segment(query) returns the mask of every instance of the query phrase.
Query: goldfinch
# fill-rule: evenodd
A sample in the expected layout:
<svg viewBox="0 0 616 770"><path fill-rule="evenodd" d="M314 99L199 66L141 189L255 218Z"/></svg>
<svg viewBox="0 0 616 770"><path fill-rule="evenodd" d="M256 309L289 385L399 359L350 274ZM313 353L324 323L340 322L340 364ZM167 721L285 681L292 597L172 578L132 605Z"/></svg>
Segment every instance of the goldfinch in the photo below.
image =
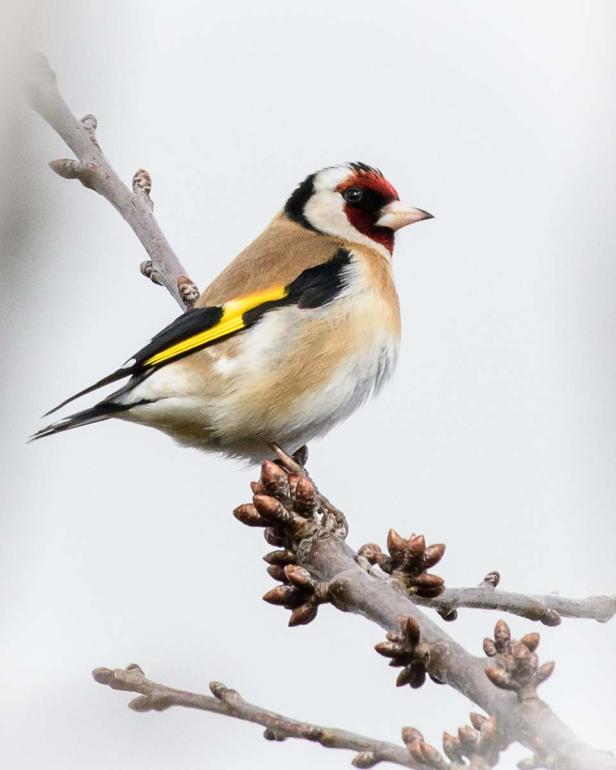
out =
<svg viewBox="0 0 616 770"><path fill-rule="evenodd" d="M387 380L395 365L400 337L399 305L392 274L393 235L399 228L432 217L427 211L402 205L395 189L379 171L363 163L348 163L314 172L297 187L268 227L205 289L194 306L165 328L119 369L57 406L48 415L79 397L123 378L129 378L125 385L94 406L53 423L32 436L36 439L95 422L115 418L157 428L183 444L256 462L270 455L273 441L290 454L352 413Z"/></svg>

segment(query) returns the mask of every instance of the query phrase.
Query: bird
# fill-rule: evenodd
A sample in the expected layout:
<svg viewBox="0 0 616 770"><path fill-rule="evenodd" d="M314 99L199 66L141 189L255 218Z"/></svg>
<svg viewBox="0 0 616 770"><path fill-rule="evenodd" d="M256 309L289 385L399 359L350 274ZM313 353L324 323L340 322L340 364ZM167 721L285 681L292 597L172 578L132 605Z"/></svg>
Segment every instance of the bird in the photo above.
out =
<svg viewBox="0 0 616 770"><path fill-rule="evenodd" d="M350 415L390 377L397 360L401 328L399 301L391 271L395 232L401 228L433 216L425 210L401 204L397 191L380 170L359 161L327 167L309 175L295 188L267 228L234 259L200 295L195 304L156 335L117 370L59 404L46 417L78 398L117 381L126 380L123 386L93 406L59 420L33 434L34 440L108 419L118 419L158 429L184 445L256 463L269 456L276 445L291 454Z"/></svg>

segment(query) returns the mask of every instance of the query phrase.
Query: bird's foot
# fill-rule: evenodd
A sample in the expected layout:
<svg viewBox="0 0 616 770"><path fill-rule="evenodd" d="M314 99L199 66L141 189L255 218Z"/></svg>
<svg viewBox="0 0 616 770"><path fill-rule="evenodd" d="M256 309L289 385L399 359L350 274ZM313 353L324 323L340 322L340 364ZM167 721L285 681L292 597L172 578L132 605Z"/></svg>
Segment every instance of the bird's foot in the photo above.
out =
<svg viewBox="0 0 616 770"><path fill-rule="evenodd" d="M323 525L326 530L345 540L348 535L349 529L347 520L345 515L326 498L321 496L323 507Z"/></svg>
<svg viewBox="0 0 616 770"><path fill-rule="evenodd" d="M322 517L321 521L323 528L345 540L349 530L346 518L342 512L335 506L321 493L317 489ZM298 473L310 478L305 466L308 458L308 450L306 445L299 448L293 455L289 454L273 441L270 445L278 457L275 462L290 473Z"/></svg>
<svg viewBox="0 0 616 770"><path fill-rule="evenodd" d="M297 450L292 455L287 452L275 442L271 442L270 446L278 458L273 461L290 473L299 473L309 477L306 467L308 456L308 449L305 444Z"/></svg>
<svg viewBox="0 0 616 770"><path fill-rule="evenodd" d="M304 470L308 459L308 449L307 445L302 445L292 456L293 460L298 463Z"/></svg>

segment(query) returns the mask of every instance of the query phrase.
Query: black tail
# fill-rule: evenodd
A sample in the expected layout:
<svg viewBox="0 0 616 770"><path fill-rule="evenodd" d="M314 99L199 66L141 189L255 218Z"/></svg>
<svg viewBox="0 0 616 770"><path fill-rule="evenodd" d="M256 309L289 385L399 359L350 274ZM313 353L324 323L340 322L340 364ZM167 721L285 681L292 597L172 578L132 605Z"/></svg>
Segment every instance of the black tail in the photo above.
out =
<svg viewBox="0 0 616 770"><path fill-rule="evenodd" d="M90 386L86 388L66 399L55 407L44 414L43 417L46 417L55 412L74 400L80 397L119 380L127 377L133 374L133 368L124 366Z"/></svg>
<svg viewBox="0 0 616 770"><path fill-rule="evenodd" d="M107 401L103 401L88 409L76 413L65 418L59 420L38 431L30 437L30 441L36 440L61 432L85 425L109 419L119 412L125 411L143 402L139 402L132 404L119 404Z"/></svg>

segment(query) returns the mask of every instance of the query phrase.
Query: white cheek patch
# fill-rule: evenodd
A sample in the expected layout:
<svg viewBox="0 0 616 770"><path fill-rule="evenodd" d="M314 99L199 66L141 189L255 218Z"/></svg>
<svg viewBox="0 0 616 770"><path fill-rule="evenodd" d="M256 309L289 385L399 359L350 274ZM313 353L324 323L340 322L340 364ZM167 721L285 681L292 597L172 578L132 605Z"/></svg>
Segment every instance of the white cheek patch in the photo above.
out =
<svg viewBox="0 0 616 770"><path fill-rule="evenodd" d="M304 208L304 214L312 226L323 233L344 239L354 243L365 245L376 250L384 256L390 259L391 255L385 246L365 235L351 225L344 210L344 200L340 194L332 190L324 189L313 194Z"/></svg>
<svg viewBox="0 0 616 770"><path fill-rule="evenodd" d="M304 215L313 227L321 232L375 249L385 257L390 258L391 254L386 247L357 230L350 222L345 212L345 201L340 193L335 189L350 176L350 169L345 166L324 169L316 175L314 182L314 192L304 207Z"/></svg>
<svg viewBox="0 0 616 770"><path fill-rule="evenodd" d="M351 225L344 210L344 200L340 194L330 189L322 189L314 193L304 207L304 215L314 227L324 233L344 237L357 232Z"/></svg>

